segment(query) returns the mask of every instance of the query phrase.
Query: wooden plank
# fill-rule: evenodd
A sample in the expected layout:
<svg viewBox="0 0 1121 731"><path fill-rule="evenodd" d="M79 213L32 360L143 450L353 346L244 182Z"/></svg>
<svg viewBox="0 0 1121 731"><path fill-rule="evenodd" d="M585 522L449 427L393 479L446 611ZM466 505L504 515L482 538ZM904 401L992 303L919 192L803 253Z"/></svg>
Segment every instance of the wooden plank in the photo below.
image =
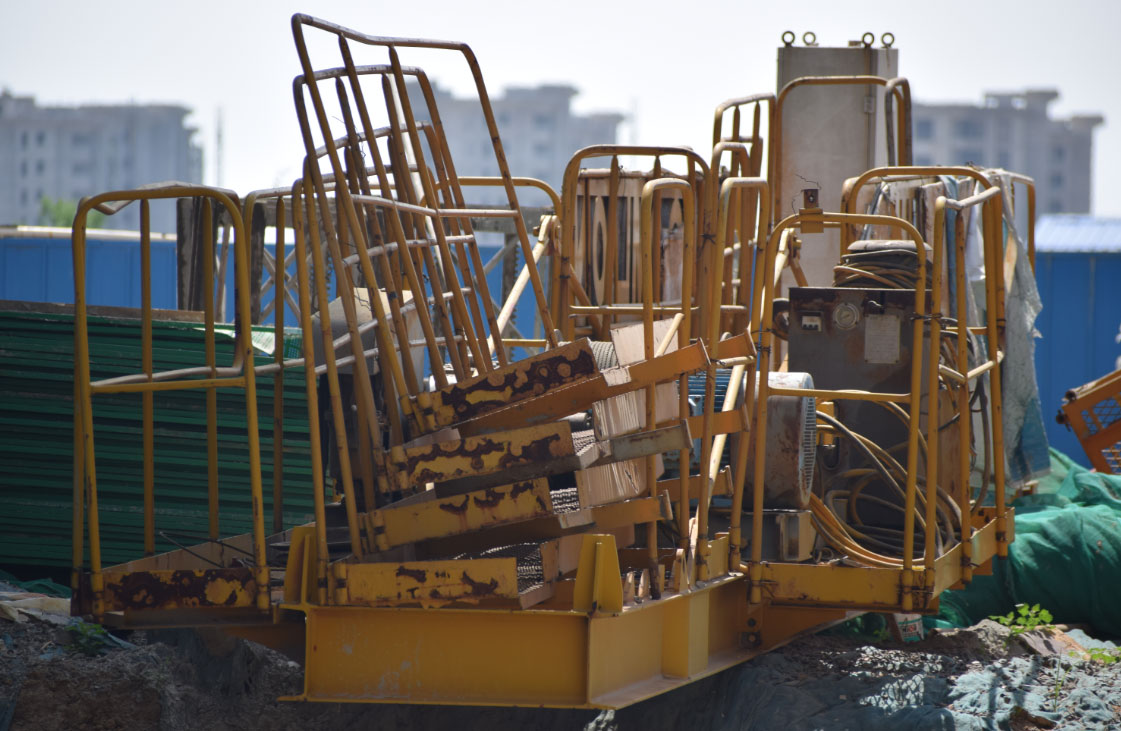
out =
<svg viewBox="0 0 1121 731"><path fill-rule="evenodd" d="M249 281L250 315L252 324L258 324L261 316L261 286L265 244L266 217L263 202L257 202L252 209L250 221L246 222L249 226ZM237 279L235 275L235 304L240 296L236 285ZM235 254L232 250L236 242L231 242L231 254ZM234 268L234 264L230 263L230 269ZM232 316L227 319L233 320Z"/></svg>
<svg viewBox="0 0 1121 731"><path fill-rule="evenodd" d="M610 398L593 405L594 425L597 437L601 439L645 428L645 388L640 388L628 393ZM612 329L611 336L620 367L633 365L645 361L644 342L644 326L639 323L618 326ZM660 422L679 416L678 384L674 382L657 384L655 391L655 421ZM653 339L655 347L668 335L673 319L665 319L654 322ZM678 339L675 333L666 352L676 352Z"/></svg>
<svg viewBox="0 0 1121 731"><path fill-rule="evenodd" d="M640 460L627 460L609 464L596 466L575 472L575 478L581 506L590 507L638 497L644 493L646 482L643 478L644 466Z"/></svg>
<svg viewBox="0 0 1121 731"><path fill-rule="evenodd" d="M179 309L203 310L202 257L204 234L202 229L203 217L203 198L183 198L177 200L177 265L178 279L177 300ZM217 242L218 216L218 208L215 204L212 220L212 240Z"/></svg>

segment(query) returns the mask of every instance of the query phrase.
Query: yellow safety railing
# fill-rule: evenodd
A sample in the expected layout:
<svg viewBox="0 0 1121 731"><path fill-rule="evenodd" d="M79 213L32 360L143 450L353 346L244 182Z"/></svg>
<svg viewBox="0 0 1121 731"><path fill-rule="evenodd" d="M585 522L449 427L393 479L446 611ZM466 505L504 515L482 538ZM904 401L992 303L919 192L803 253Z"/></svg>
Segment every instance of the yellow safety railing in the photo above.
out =
<svg viewBox="0 0 1121 731"><path fill-rule="evenodd" d="M220 536L218 478L217 388L244 389L252 517L252 552L257 608L263 610L269 606L269 578L266 559L255 375L251 336L249 270L246 232L235 195L213 188L176 184L133 191L109 192L81 200L75 218L72 241L75 293L75 428L81 479L76 481L73 557L76 575L84 563L84 523L88 533L93 614L98 615L104 611L101 549L96 466L93 396L102 394L141 393L143 416L143 541L146 555L154 553L155 517L154 472L154 393L165 391L199 389L206 390L208 525L212 541ZM131 202L140 203L141 321L142 364L140 373L93 381L91 376L86 287L86 235L88 214L95 209L111 213ZM203 267L205 364L195 367L158 372L153 367L151 279L150 201L194 197L203 200ZM215 244L213 229L214 207L219 205L233 223L237 298L236 339L232 364L223 367L216 363L214 281Z"/></svg>
<svg viewBox="0 0 1121 731"><path fill-rule="evenodd" d="M1015 215L1014 200L1010 206L1005 193L992 193L1000 188L988 172L965 166L895 166L872 169L845 182L841 208L849 212L855 207L861 188L873 180L901 180L938 176L957 176L972 179L983 190L960 201L941 197L936 202L934 237L944 249L948 235L945 222L945 210L961 212L981 207L983 254L986 274L985 324L976 326L961 325L965 322L964 248L965 244L964 220L962 216L956 217L954 237L956 246L961 247L960 260L956 259L957 280L956 284L958 325L951 329L956 338L967 338L969 334L989 336L989 360L971 369L959 359L957 371L940 366L943 376L964 384L985 373L989 373L994 393L991 408L996 421L1001 413L1000 370L997 366L1003 356L999 349L1004 337L1005 298L1011 289L1014 272L1006 262L1015 249L1007 244L1003 230L1005 217ZM1000 456L993 460L994 481L998 483L997 545L998 555L1007 556L1008 539L1004 507L1004 490L1003 430L993 428L993 454ZM1010 195L1018 183L1026 188L1028 209L1027 246L1030 266L1034 272L1035 183L1032 178L1018 173L1002 172L1010 182ZM856 236L855 227L842 227L841 244L843 254ZM965 424L962 429L967 435L970 426ZM941 297L940 289L934 296ZM995 334L990 334L990 323Z"/></svg>
<svg viewBox="0 0 1121 731"><path fill-rule="evenodd" d="M271 371L273 379L273 445L272 533L283 531L283 505L284 451L281 447L284 433L284 370L295 363L284 358L285 304L290 305L295 313L300 310L288 287L288 257L285 252L288 209L289 202L283 189L253 191L245 197L242 221L247 223L251 231L258 227L265 229L264 222L257 219L266 205L271 205L275 213L273 227L275 231L274 252L271 259L266 254L263 258L266 268L270 270L262 288L273 285L273 300L262 312L262 317L272 313L274 318L274 363L269 366L258 366L255 370L257 375L268 375ZM264 230L261 234L262 246Z"/></svg>
<svg viewBox="0 0 1121 731"><path fill-rule="evenodd" d="M535 178L514 176L511 180L515 188L522 187L540 190L547 195L552 205L553 216L543 219L537 232L538 243L532 249L533 267L540 271L539 262L555 244L561 202L560 197L547 182ZM509 294L502 304L496 320L498 331L504 334L511 325L516 305L530 282L531 270L528 264L522 267ZM462 176L458 181L461 187L501 187L505 185L504 178L493 176ZM540 349L548 346L547 338L528 338L514 331L515 338L503 336L503 342L509 347L535 348ZM483 274L488 273L506 253L505 247L482 267ZM490 347L494 348L493 335L489 339ZM553 275L551 271L550 282Z"/></svg>
<svg viewBox="0 0 1121 731"><path fill-rule="evenodd" d="M980 505L971 508L970 465L964 456L968 454L973 419L964 417L971 412L968 383L988 372L993 393L992 408L994 425L1001 425L1002 400L999 341L996 300L1003 298L1003 267L996 264L999 246L985 245L986 278L986 330L990 358L972 369L969 364L966 289L959 280L956 290L956 307L958 323L954 330L956 345L956 371L943 366L930 372L929 393L935 393L940 375L958 383L958 412L963 415L959 420L959 510L962 516L963 581L972 579L971 541L972 519ZM935 239L944 249L947 236L946 216L948 209L958 212L954 222L955 264L957 272L964 272L966 238L963 211L975 207L982 207L987 241L991 243L994 223L999 227L1002 216L1000 190L994 187L959 201L940 196L935 203ZM996 491L998 556L1007 555L1005 515L1003 429L994 427L992 437ZM931 398L929 403L928 430L928 490L938 479L938 398ZM938 342L940 322L936 318L931 320L931 342ZM928 556L933 554L933 533L928 532L925 550ZM937 290L933 293L935 311L939 309L941 292Z"/></svg>
<svg viewBox="0 0 1121 731"><path fill-rule="evenodd" d="M921 355L912 355L909 392L887 393L858 390L772 387L765 376L771 369L774 332L770 326L776 282L775 267L779 244L787 231L806 225L839 228L856 225L879 225L899 230L916 245L917 267L912 339L917 353L925 335L931 344L940 342L945 237L944 213L949 207L958 210L982 204L986 270L1000 259L1000 191L995 188L960 202L939 199L936 235L932 243L931 282L928 292L926 247L918 230L906 221L891 216L845 213L798 213L778 223L769 237L765 257L764 289L759 340L759 384L755 402L754 439L755 461L752 516L753 526L750 560L747 569L751 583L751 602L762 602L762 522L763 518L767 400L770 395L808 396L828 400L848 399L908 405L908 425L902 557L898 559L871 552L850 539L845 528L816 496L811 496L811 508L828 538L855 560L867 566L902 569L902 609L912 609L913 568L921 567L932 576L936 559L933 514L938 488L937 457L937 401L938 387L940 348L931 345L925 365ZM1006 555L1003 455L999 369L999 335L997 324L1004 293L1001 268L986 280L988 360L972 370L962 365L960 348L969 328L959 327L959 370L965 380L988 372L993 380L991 429L995 468L998 555ZM919 416L924 413L921 391L924 368L928 376L926 406L927 421L924 507L925 543L922 556L916 561L914 543L921 434ZM963 512L960 540L964 541L971 513ZM958 293L964 293L964 265L957 269ZM963 235L957 239L958 247L964 247Z"/></svg>
<svg viewBox="0 0 1121 731"><path fill-rule="evenodd" d="M592 334L603 340L615 317L621 315L640 315L644 311L637 304L622 301L615 288L619 249L618 230L616 224L621 170L619 156L652 157L654 166L650 176L654 180L671 177L662 169L662 160L667 157L682 158L687 170L682 180L692 192L694 203L693 220L686 224L694 237L700 236L700 242L709 241L714 217L714 188L711 183L709 166L702 156L688 148L665 146L603 145L590 146L577 151L570 159L564 172L561 195L559 257L554 260L551 305L552 319L560 329L564 339L571 340L577 336L576 316L587 316L592 324ZM582 165L587 159L610 157L607 221L604 251L604 271L611 274L605 278L604 301L597 306L581 285L574 267L577 225L577 187ZM682 281L695 282L698 275L708 282L707 271L697 271L694 262L688 256L682 260ZM652 272L661 272L661 246L654 246L651 255ZM651 204L659 207L665 186L654 186ZM673 315L678 307L656 304L653 311ZM656 293L661 289L660 277L655 277L653 286ZM707 250L696 253L704 261L709 261ZM683 186L673 185L668 189L685 190Z"/></svg>

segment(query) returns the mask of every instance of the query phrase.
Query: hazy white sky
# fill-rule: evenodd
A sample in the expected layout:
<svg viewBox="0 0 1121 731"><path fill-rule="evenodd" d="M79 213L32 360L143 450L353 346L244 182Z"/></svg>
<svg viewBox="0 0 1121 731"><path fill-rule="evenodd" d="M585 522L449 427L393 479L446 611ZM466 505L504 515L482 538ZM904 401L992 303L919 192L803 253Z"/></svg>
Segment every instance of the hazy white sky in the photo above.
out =
<svg viewBox="0 0 1121 731"><path fill-rule="evenodd" d="M565 82L580 88L577 109L637 111L639 143L688 144L706 153L710 147L712 109L723 99L774 89L776 51L783 30L814 31L820 44L838 46L865 33L893 32L900 52L900 73L909 78L916 100L980 102L984 91L1050 87L1061 91L1052 113L1101 113L1107 118L1095 138L1095 214L1121 216L1121 192L1110 188L1114 170L1121 168L1121 40L1121 3L1117 0L982 0L978 2L936 3L801 0L797 3L701 0L631 3L580 0L564 3L409 0L397 2L290 2L103 0L99 2L2 0L8 20L0 26L0 85L18 94L34 94L41 103L122 102L168 102L190 106L205 150L207 183L215 183L215 125L220 111L224 129L223 184L240 192L292 182L302 154L291 94L291 80L299 71L289 24L292 12L303 11L373 34L463 40L473 45L492 95L508 85ZM447 87L465 89L461 81L436 69L432 74Z"/></svg>

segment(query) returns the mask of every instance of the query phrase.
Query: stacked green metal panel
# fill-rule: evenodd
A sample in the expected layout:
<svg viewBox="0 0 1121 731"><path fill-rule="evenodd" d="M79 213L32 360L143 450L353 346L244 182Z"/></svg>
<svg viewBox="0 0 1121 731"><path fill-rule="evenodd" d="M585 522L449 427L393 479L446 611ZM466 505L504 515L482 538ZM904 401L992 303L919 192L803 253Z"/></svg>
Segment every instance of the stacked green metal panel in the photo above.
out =
<svg viewBox="0 0 1121 731"><path fill-rule="evenodd" d="M66 314L0 311L0 563L67 566L71 564L73 437L73 316ZM206 390L159 392L155 395L155 499L157 552L205 539L208 526L206 412ZM143 556L143 465L141 396L137 394L94 395L95 442L103 564L110 565ZM218 389L218 429L220 530L223 537L250 531L249 466L244 394L240 389ZM312 485L307 405L302 368L285 373L283 385L283 499L285 528L312 520ZM91 317L89 323L92 377L96 380L141 371L140 320ZM153 324L155 370L159 371L205 364L203 329L199 323L158 321ZM273 481L273 377L258 378L258 415L267 530L271 526ZM216 347L219 366L232 362L234 339L230 330L218 333ZM285 350L298 349L298 330L286 337ZM254 342L269 341L270 328L255 329ZM272 361L271 355L260 353L258 366Z"/></svg>

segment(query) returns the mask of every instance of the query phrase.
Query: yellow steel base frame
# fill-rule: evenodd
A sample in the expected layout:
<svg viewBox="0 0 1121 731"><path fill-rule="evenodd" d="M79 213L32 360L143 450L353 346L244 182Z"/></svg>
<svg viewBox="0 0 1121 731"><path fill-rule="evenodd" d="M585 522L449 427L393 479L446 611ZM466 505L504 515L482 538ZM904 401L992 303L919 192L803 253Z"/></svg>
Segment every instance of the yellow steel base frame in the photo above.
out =
<svg viewBox="0 0 1121 731"><path fill-rule="evenodd" d="M805 631L846 617L844 611L783 608L783 619L765 623L776 630L765 637L748 631L747 588L743 574L734 573L688 592L632 606L614 613L538 610L374 608L350 606L304 606L307 617L304 693L285 700L605 708L620 708L717 672L780 645Z"/></svg>
<svg viewBox="0 0 1121 731"><path fill-rule="evenodd" d="M580 611L569 609L516 609L325 606L302 602L281 606L306 615L304 693L284 700L336 702L377 702L594 708L622 708L720 671L863 611L936 611L939 592L969 580L971 562L983 563L1000 553L1003 541L1011 538L1013 512L1010 508L1000 521L987 513L964 551L961 544L942 556L931 570L908 572L834 565L763 564L761 585L764 602L749 604L750 588L744 573L732 572L678 593L609 611ZM590 571L577 573L577 584L594 593L599 582ZM619 576L617 563L601 571L593 549L583 563L596 564L596 574ZM599 601L576 601L576 606L609 606L604 594ZM606 555L614 559L614 544L610 541ZM1002 541L997 526L1007 529Z"/></svg>

